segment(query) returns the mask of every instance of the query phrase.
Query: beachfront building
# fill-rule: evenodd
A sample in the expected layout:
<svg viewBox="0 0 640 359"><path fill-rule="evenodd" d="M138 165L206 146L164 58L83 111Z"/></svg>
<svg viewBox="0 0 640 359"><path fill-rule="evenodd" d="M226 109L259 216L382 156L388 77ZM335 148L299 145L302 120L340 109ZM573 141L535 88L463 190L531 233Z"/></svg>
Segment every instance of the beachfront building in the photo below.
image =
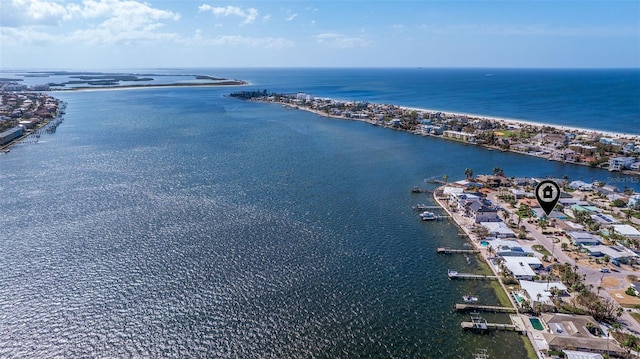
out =
<svg viewBox="0 0 640 359"><path fill-rule="evenodd" d="M629 169L632 163L636 162L636 159L632 157L616 157L614 158L610 158L609 163L609 171L621 171L627 169Z"/></svg>

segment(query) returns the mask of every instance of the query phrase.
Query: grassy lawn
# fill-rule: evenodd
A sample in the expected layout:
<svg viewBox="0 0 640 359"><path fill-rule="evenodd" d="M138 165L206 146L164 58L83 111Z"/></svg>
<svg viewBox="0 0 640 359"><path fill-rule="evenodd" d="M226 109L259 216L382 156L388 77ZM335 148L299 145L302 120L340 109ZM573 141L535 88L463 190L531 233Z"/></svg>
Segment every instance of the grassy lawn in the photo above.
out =
<svg viewBox="0 0 640 359"><path fill-rule="evenodd" d="M533 245L532 248L533 249L538 252L544 255L551 256L551 254L544 246L537 244L535 245Z"/></svg>

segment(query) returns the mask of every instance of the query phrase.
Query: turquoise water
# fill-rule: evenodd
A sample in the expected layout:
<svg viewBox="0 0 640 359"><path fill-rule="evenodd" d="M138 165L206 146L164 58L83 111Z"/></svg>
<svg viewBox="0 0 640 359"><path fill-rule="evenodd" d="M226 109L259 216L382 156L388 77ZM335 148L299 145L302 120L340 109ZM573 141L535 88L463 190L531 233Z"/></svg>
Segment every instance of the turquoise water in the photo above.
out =
<svg viewBox="0 0 640 359"><path fill-rule="evenodd" d="M515 298L518 303L518 304L522 304L524 300L518 293L513 293L513 294Z"/></svg>
<svg viewBox="0 0 640 359"><path fill-rule="evenodd" d="M539 330L544 330L544 328L542 324L538 318L529 318L529 320L534 328L534 329Z"/></svg>
<svg viewBox="0 0 640 359"><path fill-rule="evenodd" d="M489 243L486 241L481 241L480 244L483 248L484 247L488 246Z"/></svg>
<svg viewBox="0 0 640 359"><path fill-rule="evenodd" d="M512 176L565 175L574 178L621 178L614 174L398 132L357 122L333 120L268 104L247 103L224 97L231 89L215 88L56 93L68 103L66 119L54 135L41 137L40 143L14 146L9 154L0 156L0 205L3 209L0 238L0 357L159 357L274 358L415 357L468 358L479 348L488 348L492 358L522 358L525 354L521 337L504 331L481 336L461 331L460 322L470 319L450 309L464 294L472 293L491 306L498 302L489 283L447 280L447 268L474 273L484 268L475 256L437 256L438 246L462 247L466 239L457 237L458 227L447 221L424 223L410 207L419 203L434 204L430 197L409 192L414 185L427 186L423 179L445 175L462 178L467 167L480 174L499 166ZM273 76L275 87L286 88L298 83L312 92L391 99L392 88L352 81L359 73L329 88L318 85L327 80L303 71L298 78ZM504 314L488 314L489 322L508 322ZM346 89L370 87L366 94Z"/></svg>

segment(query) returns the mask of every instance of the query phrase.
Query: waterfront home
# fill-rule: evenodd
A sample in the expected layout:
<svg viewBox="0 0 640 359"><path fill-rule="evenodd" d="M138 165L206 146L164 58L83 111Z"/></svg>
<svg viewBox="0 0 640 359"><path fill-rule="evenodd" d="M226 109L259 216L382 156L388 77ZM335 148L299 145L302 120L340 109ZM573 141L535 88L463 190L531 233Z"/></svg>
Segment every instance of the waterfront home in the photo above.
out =
<svg viewBox="0 0 640 359"><path fill-rule="evenodd" d="M498 222L481 222L480 224L488 230L489 236L499 238L515 238L516 235L504 222L500 221Z"/></svg>
<svg viewBox="0 0 640 359"><path fill-rule="evenodd" d="M567 287L561 282L539 282L524 280L520 280L521 294L530 302L531 306L542 305L544 309L549 311L556 307L553 302L554 295L556 294L560 296L566 294Z"/></svg>
<svg viewBox="0 0 640 359"><path fill-rule="evenodd" d="M466 207L466 214L474 220L474 223L478 224L482 222L493 222L500 221L497 212L498 212L496 208L492 206L488 206L480 201L471 201Z"/></svg>
<svg viewBox="0 0 640 359"><path fill-rule="evenodd" d="M479 183L480 183L487 187L492 188L496 188L504 186L510 186L511 182L506 177L493 175L480 175L476 178Z"/></svg>
<svg viewBox="0 0 640 359"><path fill-rule="evenodd" d="M559 351L568 349L587 352L604 353L608 353L617 355L621 355L625 352L614 339L608 337L604 332L602 336L593 335L587 328L598 328L601 326L590 316L580 315L543 313L540 317L549 331L542 333L544 339L549 350Z"/></svg>
<svg viewBox="0 0 640 359"><path fill-rule="evenodd" d="M634 157L613 157L615 158L610 158L609 163L609 171L621 171L627 169L629 169L631 165L632 164L637 161Z"/></svg>
<svg viewBox="0 0 640 359"><path fill-rule="evenodd" d="M450 192L449 197L449 201L451 206L455 206L456 208L464 213L468 204L472 202L479 201L480 197L476 195L462 192Z"/></svg>
<svg viewBox="0 0 640 359"><path fill-rule="evenodd" d="M492 237L486 237L483 241L483 245L486 245L487 249L491 246L491 250L496 256L503 257L511 256L514 257L523 257L532 256L535 254L528 248L524 248L520 245L518 241L514 240L504 240Z"/></svg>
<svg viewBox="0 0 640 359"><path fill-rule="evenodd" d="M503 261L503 265L506 270L512 274L516 279L521 280L532 280L537 274L533 269L538 269L543 267L542 262L537 257L533 256L508 256L504 257L501 257Z"/></svg>
<svg viewBox="0 0 640 359"><path fill-rule="evenodd" d="M450 131L444 131L443 133L443 137L448 138L450 138L464 141L474 143L476 139L476 135L473 133L469 133L458 131L454 131L448 130Z"/></svg>

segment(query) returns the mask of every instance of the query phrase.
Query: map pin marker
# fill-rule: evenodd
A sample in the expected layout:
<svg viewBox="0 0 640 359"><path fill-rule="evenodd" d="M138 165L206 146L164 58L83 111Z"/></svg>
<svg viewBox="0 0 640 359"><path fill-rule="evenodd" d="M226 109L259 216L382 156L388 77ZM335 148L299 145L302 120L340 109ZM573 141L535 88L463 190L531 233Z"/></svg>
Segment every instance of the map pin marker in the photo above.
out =
<svg viewBox="0 0 640 359"><path fill-rule="evenodd" d="M556 205L560 198L560 187L554 181L550 180L544 180L537 185L535 191L536 198L539 204L546 214L549 215L552 211Z"/></svg>

